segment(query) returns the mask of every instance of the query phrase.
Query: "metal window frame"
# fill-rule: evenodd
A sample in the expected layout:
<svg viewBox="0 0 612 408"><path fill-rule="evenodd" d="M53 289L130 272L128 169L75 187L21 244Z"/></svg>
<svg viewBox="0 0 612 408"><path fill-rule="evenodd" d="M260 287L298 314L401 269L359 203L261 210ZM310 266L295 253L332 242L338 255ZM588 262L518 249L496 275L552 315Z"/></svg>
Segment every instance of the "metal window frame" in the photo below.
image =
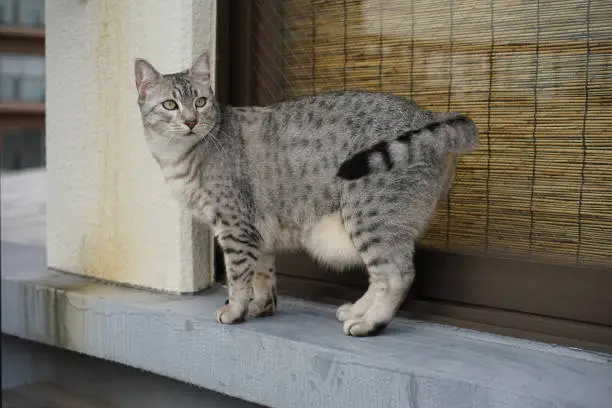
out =
<svg viewBox="0 0 612 408"><path fill-rule="evenodd" d="M508 335L585 348L612 353L612 297L608 295L612 284L612 271L585 267L552 265L528 261L459 254L419 248L415 257L417 276L413 287L399 314L416 318ZM267 99L259 94L253 73L258 64L274 64L273 57L255 58L259 44L253 39L263 32L268 39L278 35L278 26L257 24L259 13L266 13L265 7L273 7L275 0L260 3L249 0L234 0L230 2L219 2L218 45L219 54L217 72L228 74L220 77L218 98L221 102L233 105L263 104ZM324 302L337 303L354 300L362 294L367 284L366 272L339 274L323 270L304 253L280 255L277 260L280 292ZM218 250L216 278L223 282L224 271L222 258Z"/></svg>

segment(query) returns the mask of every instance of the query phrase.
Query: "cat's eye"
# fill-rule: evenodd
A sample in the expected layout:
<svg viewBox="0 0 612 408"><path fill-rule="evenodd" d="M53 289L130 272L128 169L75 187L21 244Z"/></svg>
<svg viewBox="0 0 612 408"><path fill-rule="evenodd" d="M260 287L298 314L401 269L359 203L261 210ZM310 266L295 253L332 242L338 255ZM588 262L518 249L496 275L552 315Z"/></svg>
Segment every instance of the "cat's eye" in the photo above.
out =
<svg viewBox="0 0 612 408"><path fill-rule="evenodd" d="M201 97L196 99L194 105L196 106L194 107L200 108L204 106L205 106L207 99L203 97Z"/></svg>
<svg viewBox="0 0 612 408"><path fill-rule="evenodd" d="M174 110L178 108L178 106L176 102L173 100L169 99L162 102L162 106L166 109L169 110Z"/></svg>

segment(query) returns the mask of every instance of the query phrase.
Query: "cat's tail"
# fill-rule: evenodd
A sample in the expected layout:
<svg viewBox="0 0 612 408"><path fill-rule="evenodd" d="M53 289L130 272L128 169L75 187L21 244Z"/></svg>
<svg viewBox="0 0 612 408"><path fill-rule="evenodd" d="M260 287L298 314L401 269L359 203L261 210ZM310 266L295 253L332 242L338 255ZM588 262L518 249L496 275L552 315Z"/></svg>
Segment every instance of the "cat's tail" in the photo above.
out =
<svg viewBox="0 0 612 408"><path fill-rule="evenodd" d="M472 151L478 146L478 133L477 128L473 121L466 116L454 113L446 113L438 116L436 120L419 129L412 130L405 133L393 140L380 142L369 148L359 152L349 158L342 163L337 174L341 179L354 180L373 173L388 171L397 164L411 160L413 154L417 154L421 147L428 147L441 156L449 153L453 153L458 155Z"/></svg>

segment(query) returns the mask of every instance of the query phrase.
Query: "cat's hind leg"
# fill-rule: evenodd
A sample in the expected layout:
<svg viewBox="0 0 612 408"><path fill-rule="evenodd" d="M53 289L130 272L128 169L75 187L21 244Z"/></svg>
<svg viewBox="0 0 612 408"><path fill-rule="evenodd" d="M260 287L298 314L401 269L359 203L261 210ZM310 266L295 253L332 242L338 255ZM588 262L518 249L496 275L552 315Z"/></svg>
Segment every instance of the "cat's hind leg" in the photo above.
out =
<svg viewBox="0 0 612 408"><path fill-rule="evenodd" d="M370 285L366 293L371 292L371 302L364 314L356 315L344 321L343 329L345 334L353 336L370 336L378 334L390 323L405 297L414 279L414 269L412 263L412 255L404 253L400 254L399 251L394 255L387 253L385 257L370 256L366 254L363 258L368 258L367 267L370 278Z"/></svg>
<svg viewBox="0 0 612 408"><path fill-rule="evenodd" d="M336 317L340 322L344 322L350 319L357 318L363 316L373 302L376 293L373 287L371 285L364 294L354 303L347 303L342 305L338 308L336 313Z"/></svg>
<svg viewBox="0 0 612 408"><path fill-rule="evenodd" d="M374 336L389 324L403 301L412 284L415 275L413 257L415 241L425 227L437 201L437 180L425 174L413 172L409 174L388 174L375 175L346 183L343 191L341 212L345 227L364 263L369 275L369 287L365 294L353 305L344 305L339 308L337 314L338 319L344 322L344 334L355 336Z"/></svg>

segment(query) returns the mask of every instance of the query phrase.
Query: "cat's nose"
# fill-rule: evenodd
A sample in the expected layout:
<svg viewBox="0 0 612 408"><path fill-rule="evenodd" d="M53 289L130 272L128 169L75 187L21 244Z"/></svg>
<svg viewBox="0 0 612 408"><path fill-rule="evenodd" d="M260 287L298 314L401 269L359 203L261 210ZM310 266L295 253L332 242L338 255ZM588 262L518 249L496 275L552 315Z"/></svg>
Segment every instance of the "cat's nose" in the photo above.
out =
<svg viewBox="0 0 612 408"><path fill-rule="evenodd" d="M197 125L197 121L195 120L186 120L184 123L191 129L192 129Z"/></svg>

